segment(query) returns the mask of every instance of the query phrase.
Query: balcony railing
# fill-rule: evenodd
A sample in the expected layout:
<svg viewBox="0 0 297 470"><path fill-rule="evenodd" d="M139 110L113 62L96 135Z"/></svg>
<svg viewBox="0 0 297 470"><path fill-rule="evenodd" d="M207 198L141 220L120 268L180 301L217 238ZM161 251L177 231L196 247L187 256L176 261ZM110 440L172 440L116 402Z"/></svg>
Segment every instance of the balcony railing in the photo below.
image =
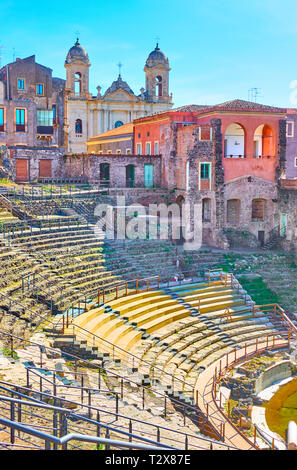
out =
<svg viewBox="0 0 297 470"><path fill-rule="evenodd" d="M272 155L254 155L254 158L260 158L258 159L263 158L274 158L274 156Z"/></svg>
<svg viewBox="0 0 297 470"><path fill-rule="evenodd" d="M238 155L228 154L230 155L225 155L224 158L230 158L234 159L235 158L237 159L242 158L246 158L246 155Z"/></svg>
<svg viewBox="0 0 297 470"><path fill-rule="evenodd" d="M26 128L25 124L16 124L15 129L16 132L26 132Z"/></svg>

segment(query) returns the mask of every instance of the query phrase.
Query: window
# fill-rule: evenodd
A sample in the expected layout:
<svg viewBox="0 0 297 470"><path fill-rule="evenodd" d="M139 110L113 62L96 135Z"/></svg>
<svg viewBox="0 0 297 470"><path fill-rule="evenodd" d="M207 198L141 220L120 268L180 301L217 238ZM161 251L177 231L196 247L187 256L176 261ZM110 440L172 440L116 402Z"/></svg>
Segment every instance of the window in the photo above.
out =
<svg viewBox="0 0 297 470"><path fill-rule="evenodd" d="M24 79L19 78L17 81L17 86L18 90L24 90Z"/></svg>
<svg viewBox="0 0 297 470"><path fill-rule="evenodd" d="M57 124L57 117L56 110L56 106L54 103L52 107L53 119L53 124Z"/></svg>
<svg viewBox="0 0 297 470"><path fill-rule="evenodd" d="M37 110L37 126L44 126L48 127L49 126L53 126L53 110Z"/></svg>
<svg viewBox="0 0 297 470"><path fill-rule="evenodd" d="M140 132L139 134L138 132L138 138L142 137L141 136Z"/></svg>
<svg viewBox="0 0 297 470"><path fill-rule="evenodd" d="M159 155L159 143L157 140L155 143L155 155Z"/></svg>
<svg viewBox="0 0 297 470"><path fill-rule="evenodd" d="M0 131L2 131L3 133L4 129L4 108L0 108Z"/></svg>
<svg viewBox="0 0 297 470"><path fill-rule="evenodd" d="M43 96L44 92L44 88L43 84L37 84L36 87L36 94L40 96Z"/></svg>
<svg viewBox="0 0 297 470"><path fill-rule="evenodd" d="M111 154L112 152L113 151L109 150L108 149L107 154Z"/></svg>
<svg viewBox="0 0 297 470"><path fill-rule="evenodd" d="M141 143L137 143L136 150L137 155L141 155L142 153L142 145Z"/></svg>
<svg viewBox="0 0 297 470"><path fill-rule="evenodd" d="M15 112L16 126L16 132L25 132L25 109L21 109L17 108Z"/></svg>
<svg viewBox="0 0 297 470"><path fill-rule="evenodd" d="M131 152L131 149L126 149L126 154L128 155L129 154L130 156Z"/></svg>
<svg viewBox="0 0 297 470"><path fill-rule="evenodd" d="M77 119L75 122L75 133L78 134L82 134L82 121L81 119Z"/></svg>
<svg viewBox="0 0 297 470"><path fill-rule="evenodd" d="M290 121L287 121L286 126L286 133L287 137L294 137L294 122Z"/></svg>
<svg viewBox="0 0 297 470"><path fill-rule="evenodd" d="M254 158L270 157L275 155L276 149L275 143L274 132L271 126L262 124L258 127L255 132L254 137Z"/></svg>
<svg viewBox="0 0 297 470"><path fill-rule="evenodd" d="M203 179L209 179L210 177L210 164L208 163L202 163L200 169L200 178Z"/></svg>
<svg viewBox="0 0 297 470"><path fill-rule="evenodd" d="M238 199L231 199L227 201L227 223L231 223L235 224L240 222L240 207L241 201Z"/></svg>
<svg viewBox="0 0 297 470"><path fill-rule="evenodd" d="M156 80L156 97L157 97L161 98L162 96L162 78L161 76L157 76L155 80Z"/></svg>
<svg viewBox="0 0 297 470"><path fill-rule="evenodd" d="M115 126L115 128L121 127L123 124L123 122L121 121L116 121Z"/></svg>
<svg viewBox="0 0 297 470"><path fill-rule="evenodd" d="M81 74L82 73L78 72L76 73L75 74L74 83L74 87L75 95L78 96L81 94Z"/></svg>
<svg viewBox="0 0 297 470"><path fill-rule="evenodd" d="M116 152L117 154L121 154L121 150L119 149L117 149Z"/></svg>
<svg viewBox="0 0 297 470"><path fill-rule="evenodd" d="M146 155L151 155L151 144L150 142L146 142Z"/></svg>
<svg viewBox="0 0 297 470"><path fill-rule="evenodd" d="M227 128L225 132L224 145L224 154L225 158L244 158L245 154L245 133L244 128L240 124L236 123L231 123Z"/></svg>
<svg viewBox="0 0 297 470"><path fill-rule="evenodd" d="M199 140L202 141L211 141L212 139L212 129L210 126L206 125L202 126L199 126Z"/></svg>
<svg viewBox="0 0 297 470"><path fill-rule="evenodd" d="M263 199L254 199L252 202L252 219L255 220L264 220L265 202L265 200Z"/></svg>
<svg viewBox="0 0 297 470"><path fill-rule="evenodd" d="M297 157L295 157L295 167L297 167ZM1 117L0 119L1 121Z"/></svg>
<svg viewBox="0 0 297 470"><path fill-rule="evenodd" d="M150 132L147 132L147 136L149 137L150 136Z"/></svg>

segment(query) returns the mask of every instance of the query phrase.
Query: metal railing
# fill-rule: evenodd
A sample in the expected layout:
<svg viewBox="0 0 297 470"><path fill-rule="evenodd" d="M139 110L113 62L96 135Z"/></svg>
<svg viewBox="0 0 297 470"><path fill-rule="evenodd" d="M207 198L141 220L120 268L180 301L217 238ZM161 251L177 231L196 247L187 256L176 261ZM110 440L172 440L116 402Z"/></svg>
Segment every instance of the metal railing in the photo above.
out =
<svg viewBox="0 0 297 470"><path fill-rule="evenodd" d="M222 402L222 395L220 391L218 399L217 394L219 384L224 378L226 374L236 366L256 356L260 356L261 355L269 350L277 350L290 347L290 332L280 332L277 334L270 333L265 339L256 339L256 343L247 343L240 350L236 349L220 359L219 364L216 368L212 380L212 390L211 388L212 399L216 406L219 412L239 435L249 443L253 448L258 449L257 440L257 435L258 431L256 426L250 425L254 428L253 441L237 427L230 418L230 406L227 405L227 414L223 411ZM211 420L215 413L209 414L207 410L207 417ZM239 427L241 427L241 418L239 418ZM205 402L206 409L208 410L208 403ZM272 336L272 343L269 344L269 340ZM272 449L274 449L274 444L272 444Z"/></svg>
<svg viewBox="0 0 297 470"><path fill-rule="evenodd" d="M100 303L104 304L106 300L111 301L143 292L147 292L155 289L159 289L160 283L160 276L151 276L151 277L140 279L135 279L126 281L122 281L112 286L101 289L97 289L90 293L82 295L76 300L67 306L66 310L60 320L56 323L57 327L57 333L60 333L58 328L61 328L63 334L64 329L68 327L72 321L80 315L95 307L99 307ZM90 301L87 300L92 298L97 300ZM153 283L155 280L155 286Z"/></svg>
<svg viewBox="0 0 297 470"><path fill-rule="evenodd" d="M288 329L290 335L295 335L297 338L297 328L296 326L289 318L285 313L284 309L277 304L267 304L269 305L264 305L258 306L254 305L253 308L253 316L254 316L258 313L262 312L271 314L277 320L278 316Z"/></svg>
<svg viewBox="0 0 297 470"><path fill-rule="evenodd" d="M25 396L21 399L8 397L1 395L0 402L4 401L10 403L10 419L0 416L0 423L9 429L9 440L10 444L15 444L16 438L26 442L27 440L16 435L16 431L23 434L32 436L44 442L43 448L50 451L53 443L53 450L58 450L61 445L63 450L68 450L68 444L72 441L81 441L87 443L105 444L105 449L109 451L110 447L146 450L176 450L178 448L158 443L142 437L142 436L118 430L111 427L107 427L98 421L92 421L98 427L99 436L90 435L72 432L68 433L67 417L73 415L63 408L45 404L34 401L24 400ZM38 429L32 425L22 424L21 420L23 413L22 413L24 406L30 409L29 413L32 415L32 409L37 408L53 412L52 434L43 431ZM109 438L111 432L116 432L128 437L130 441L122 441ZM102 427L106 427L106 438L99 437L100 433ZM35 418L43 418L43 415L34 413ZM76 415L82 420L86 420L86 418ZM58 429L60 432L60 437L56 436ZM18 421L15 420L16 414L16 407ZM143 442L135 442L135 440ZM40 450L43 447L39 446Z"/></svg>
<svg viewBox="0 0 297 470"><path fill-rule="evenodd" d="M87 403L84 403L83 392L81 394L81 398L79 402L68 398L61 397L56 393L57 383L53 381L54 389L53 394L43 390L41 385L37 389L32 386L39 382L30 382L28 387L28 379L27 382L27 387L11 384L6 382L0 381L0 389L9 390L9 387L18 392L22 391L27 396L34 395L34 401L42 402L50 400L66 408L70 405L82 408L86 410L89 420L93 415L100 416L101 427L107 426L103 421L103 415L111 419L113 424L114 429L119 420L121 424L117 426L117 429L127 430L132 434L134 425L138 428L141 424L142 437L146 437L150 439L155 439L160 444L162 436L166 436L167 440L172 441L181 448L188 450L190 445L192 450L198 449L202 449L207 447L212 448L223 446L224 449L228 446L206 437L202 437L186 432L141 420L127 415L120 414L118 408L114 411L91 404L89 393ZM111 390L102 390L102 393L110 394ZM95 393L98 389L89 389ZM82 387L81 391L85 391L85 387ZM123 395L121 391L121 399L123 399ZM183 424L186 425L186 420ZM173 435L170 437L170 432ZM44 369L46 372L48 369ZM144 405L142 408L145 409Z"/></svg>
<svg viewBox="0 0 297 470"><path fill-rule="evenodd" d="M152 392L164 401L164 411L165 417L167 412L169 403L171 403L182 415L186 420L186 416L189 416L192 422L196 424L203 434L208 426L206 418L198 407L186 404L174 397L168 397L168 394L159 390L154 387L140 384L134 379L132 374L124 376L112 370L105 370L103 363L101 367L97 364L92 364L95 370L104 377L107 372L110 377L116 378L119 382L122 389L124 388L124 384L128 382L132 386L140 393L142 404L145 405L145 396L146 392L150 396ZM35 347L40 351L42 350L52 352L61 355L61 351L54 348L46 347L37 343L24 339L3 331L0 331L0 335L10 343L10 356L13 357L15 343L19 342L25 346L28 345ZM81 364L85 364L88 368L90 365L89 361L79 356L62 351L62 355L68 360L74 362L80 361ZM217 440L221 441L222 437L219 432L214 431L213 434L215 434ZM217 429L220 429L220 420L218 420ZM199 437L199 439L207 439L205 438Z"/></svg>

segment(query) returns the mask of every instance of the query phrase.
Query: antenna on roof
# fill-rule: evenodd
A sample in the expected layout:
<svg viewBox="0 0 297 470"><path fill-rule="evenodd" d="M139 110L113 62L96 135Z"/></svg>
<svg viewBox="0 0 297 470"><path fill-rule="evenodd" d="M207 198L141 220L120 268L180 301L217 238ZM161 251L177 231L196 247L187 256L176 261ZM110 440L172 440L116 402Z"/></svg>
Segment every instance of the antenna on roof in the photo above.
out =
<svg viewBox="0 0 297 470"><path fill-rule="evenodd" d="M250 88L248 91L248 101L254 102L256 103L259 96L262 96L261 89L259 88L253 87L255 88Z"/></svg>

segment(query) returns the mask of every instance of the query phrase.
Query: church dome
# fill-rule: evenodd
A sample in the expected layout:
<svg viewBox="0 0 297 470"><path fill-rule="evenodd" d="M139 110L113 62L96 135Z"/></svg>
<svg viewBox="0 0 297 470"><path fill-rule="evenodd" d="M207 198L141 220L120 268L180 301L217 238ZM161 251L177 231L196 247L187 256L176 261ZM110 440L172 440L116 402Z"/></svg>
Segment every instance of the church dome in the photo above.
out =
<svg viewBox="0 0 297 470"><path fill-rule="evenodd" d="M163 64L167 66L169 65L169 63L168 59L165 55L160 49L158 44L157 42L156 48L150 53L146 62L146 66L148 67L152 67L158 64Z"/></svg>
<svg viewBox="0 0 297 470"><path fill-rule="evenodd" d="M66 60L65 62L68 64L76 60L80 60L86 63L89 63L89 59L88 55L86 51L80 44L78 38L74 46L70 48L70 49L67 55Z"/></svg>
<svg viewBox="0 0 297 470"><path fill-rule="evenodd" d="M121 77L121 75L119 75L117 80L113 82L111 86L107 89L104 95L105 96L116 91L117 90L121 89L131 94L135 94L134 93L127 83L128 82L123 81Z"/></svg>

